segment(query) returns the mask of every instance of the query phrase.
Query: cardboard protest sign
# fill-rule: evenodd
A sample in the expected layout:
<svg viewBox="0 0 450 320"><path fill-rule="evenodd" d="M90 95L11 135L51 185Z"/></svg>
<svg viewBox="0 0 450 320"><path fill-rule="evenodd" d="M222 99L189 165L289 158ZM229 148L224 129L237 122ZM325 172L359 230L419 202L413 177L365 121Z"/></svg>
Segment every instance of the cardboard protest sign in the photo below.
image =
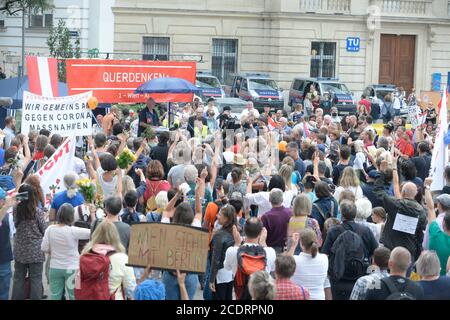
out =
<svg viewBox="0 0 450 320"><path fill-rule="evenodd" d="M435 108L436 108L441 98L440 92L438 90L437 92L433 91L421 91L420 95L419 104L422 109L428 108L429 103L431 102Z"/></svg>
<svg viewBox="0 0 450 320"><path fill-rule="evenodd" d="M141 85L156 78L169 77L175 77L184 79L194 84L196 80L196 62L168 61L115 60L87 59L66 59L67 75L67 82L69 89L69 94L77 94L81 92L92 90L100 103L140 102L144 102L151 96L157 102L184 102L193 101L192 93L184 94L167 93L159 94L155 93L151 94L134 94L135 89Z"/></svg>
<svg viewBox="0 0 450 320"><path fill-rule="evenodd" d="M202 229L179 225L159 223L141 223L132 225L128 253L128 264L132 266L145 267L150 266L155 269L179 270L184 272L201 273L205 272L208 251L209 247L208 242L208 232Z"/></svg>
<svg viewBox="0 0 450 320"><path fill-rule="evenodd" d="M77 136L92 135L92 111L88 108L87 103L88 99L92 96L92 92L87 92L73 96L57 97L44 97L25 91L24 90L23 97L22 119L21 126L21 133L26 134L33 130L39 131L44 128L55 134L57 133L65 137L70 136Z"/></svg>

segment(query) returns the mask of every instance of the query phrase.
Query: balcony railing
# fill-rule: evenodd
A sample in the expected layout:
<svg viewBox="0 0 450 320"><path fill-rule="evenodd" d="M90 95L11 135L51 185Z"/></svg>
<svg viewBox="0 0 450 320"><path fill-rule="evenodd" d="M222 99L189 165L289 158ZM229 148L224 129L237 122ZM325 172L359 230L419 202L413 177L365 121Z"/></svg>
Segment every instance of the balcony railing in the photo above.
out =
<svg viewBox="0 0 450 320"><path fill-rule="evenodd" d="M433 14L433 0L367 0L366 5L377 7L379 13L383 16L416 17L431 17ZM299 8L300 12L307 13L334 14L350 14L354 13L353 10L356 10L357 14L361 14L359 6L358 0L299 0ZM448 2L448 8L442 8L436 10L448 11L450 17L450 0Z"/></svg>
<svg viewBox="0 0 450 320"><path fill-rule="evenodd" d="M385 14L392 15L404 15L411 16L420 15L422 16L431 14L432 4L432 0L382 0L381 8L381 12ZM379 2L378 0L374 2Z"/></svg>
<svg viewBox="0 0 450 320"><path fill-rule="evenodd" d="M309 13L312 12L316 13L339 14L350 14L350 10L351 0L300 0L300 11Z"/></svg>

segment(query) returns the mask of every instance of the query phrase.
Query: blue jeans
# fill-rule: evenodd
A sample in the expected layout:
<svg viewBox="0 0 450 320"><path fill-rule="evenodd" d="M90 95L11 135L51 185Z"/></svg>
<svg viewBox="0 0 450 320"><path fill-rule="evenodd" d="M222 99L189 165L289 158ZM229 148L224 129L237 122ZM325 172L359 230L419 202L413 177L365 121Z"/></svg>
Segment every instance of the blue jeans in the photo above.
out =
<svg viewBox="0 0 450 320"><path fill-rule="evenodd" d="M8 300L12 275L11 262L6 262L8 263L4 263L0 264L0 300Z"/></svg>
<svg viewBox="0 0 450 320"><path fill-rule="evenodd" d="M164 271L162 281L165 287L166 293L166 300L180 300L180 292L177 277L171 274L170 272ZM196 274L192 274L188 273L185 280L185 284L188 295L190 300L193 300L197 289L199 284L198 275Z"/></svg>
<svg viewBox="0 0 450 320"><path fill-rule="evenodd" d="M213 299L211 290L209 287L210 278L211 268L211 250L208 255L207 263L206 268L204 279L204 285L203 296L204 300L211 300Z"/></svg>

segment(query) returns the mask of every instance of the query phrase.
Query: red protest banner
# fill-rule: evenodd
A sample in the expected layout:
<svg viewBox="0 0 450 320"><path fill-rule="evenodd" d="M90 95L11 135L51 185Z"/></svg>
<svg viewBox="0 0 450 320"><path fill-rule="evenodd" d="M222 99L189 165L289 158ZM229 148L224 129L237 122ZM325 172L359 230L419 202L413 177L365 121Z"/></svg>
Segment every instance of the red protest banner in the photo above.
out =
<svg viewBox="0 0 450 320"><path fill-rule="evenodd" d="M156 61L120 60L78 59L66 59L67 78L67 82L69 89L69 95L73 95L92 90L94 95L100 103L139 102L144 102L150 97L154 98L157 102L183 102L192 101L192 94L133 94L134 90L142 84L153 79L163 77L175 77L182 78L195 84L196 76L196 62Z"/></svg>

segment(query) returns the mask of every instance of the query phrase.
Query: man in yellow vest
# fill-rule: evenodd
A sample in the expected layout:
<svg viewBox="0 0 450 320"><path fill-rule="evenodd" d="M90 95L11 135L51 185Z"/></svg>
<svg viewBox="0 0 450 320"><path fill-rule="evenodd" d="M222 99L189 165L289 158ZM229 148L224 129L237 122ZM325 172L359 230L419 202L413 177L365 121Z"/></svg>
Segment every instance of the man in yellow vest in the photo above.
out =
<svg viewBox="0 0 450 320"><path fill-rule="evenodd" d="M201 138L206 138L208 131L207 120L204 116L203 113L204 111L202 107L198 107L195 111L195 115L191 116L188 121L188 127L187 129L192 137Z"/></svg>

